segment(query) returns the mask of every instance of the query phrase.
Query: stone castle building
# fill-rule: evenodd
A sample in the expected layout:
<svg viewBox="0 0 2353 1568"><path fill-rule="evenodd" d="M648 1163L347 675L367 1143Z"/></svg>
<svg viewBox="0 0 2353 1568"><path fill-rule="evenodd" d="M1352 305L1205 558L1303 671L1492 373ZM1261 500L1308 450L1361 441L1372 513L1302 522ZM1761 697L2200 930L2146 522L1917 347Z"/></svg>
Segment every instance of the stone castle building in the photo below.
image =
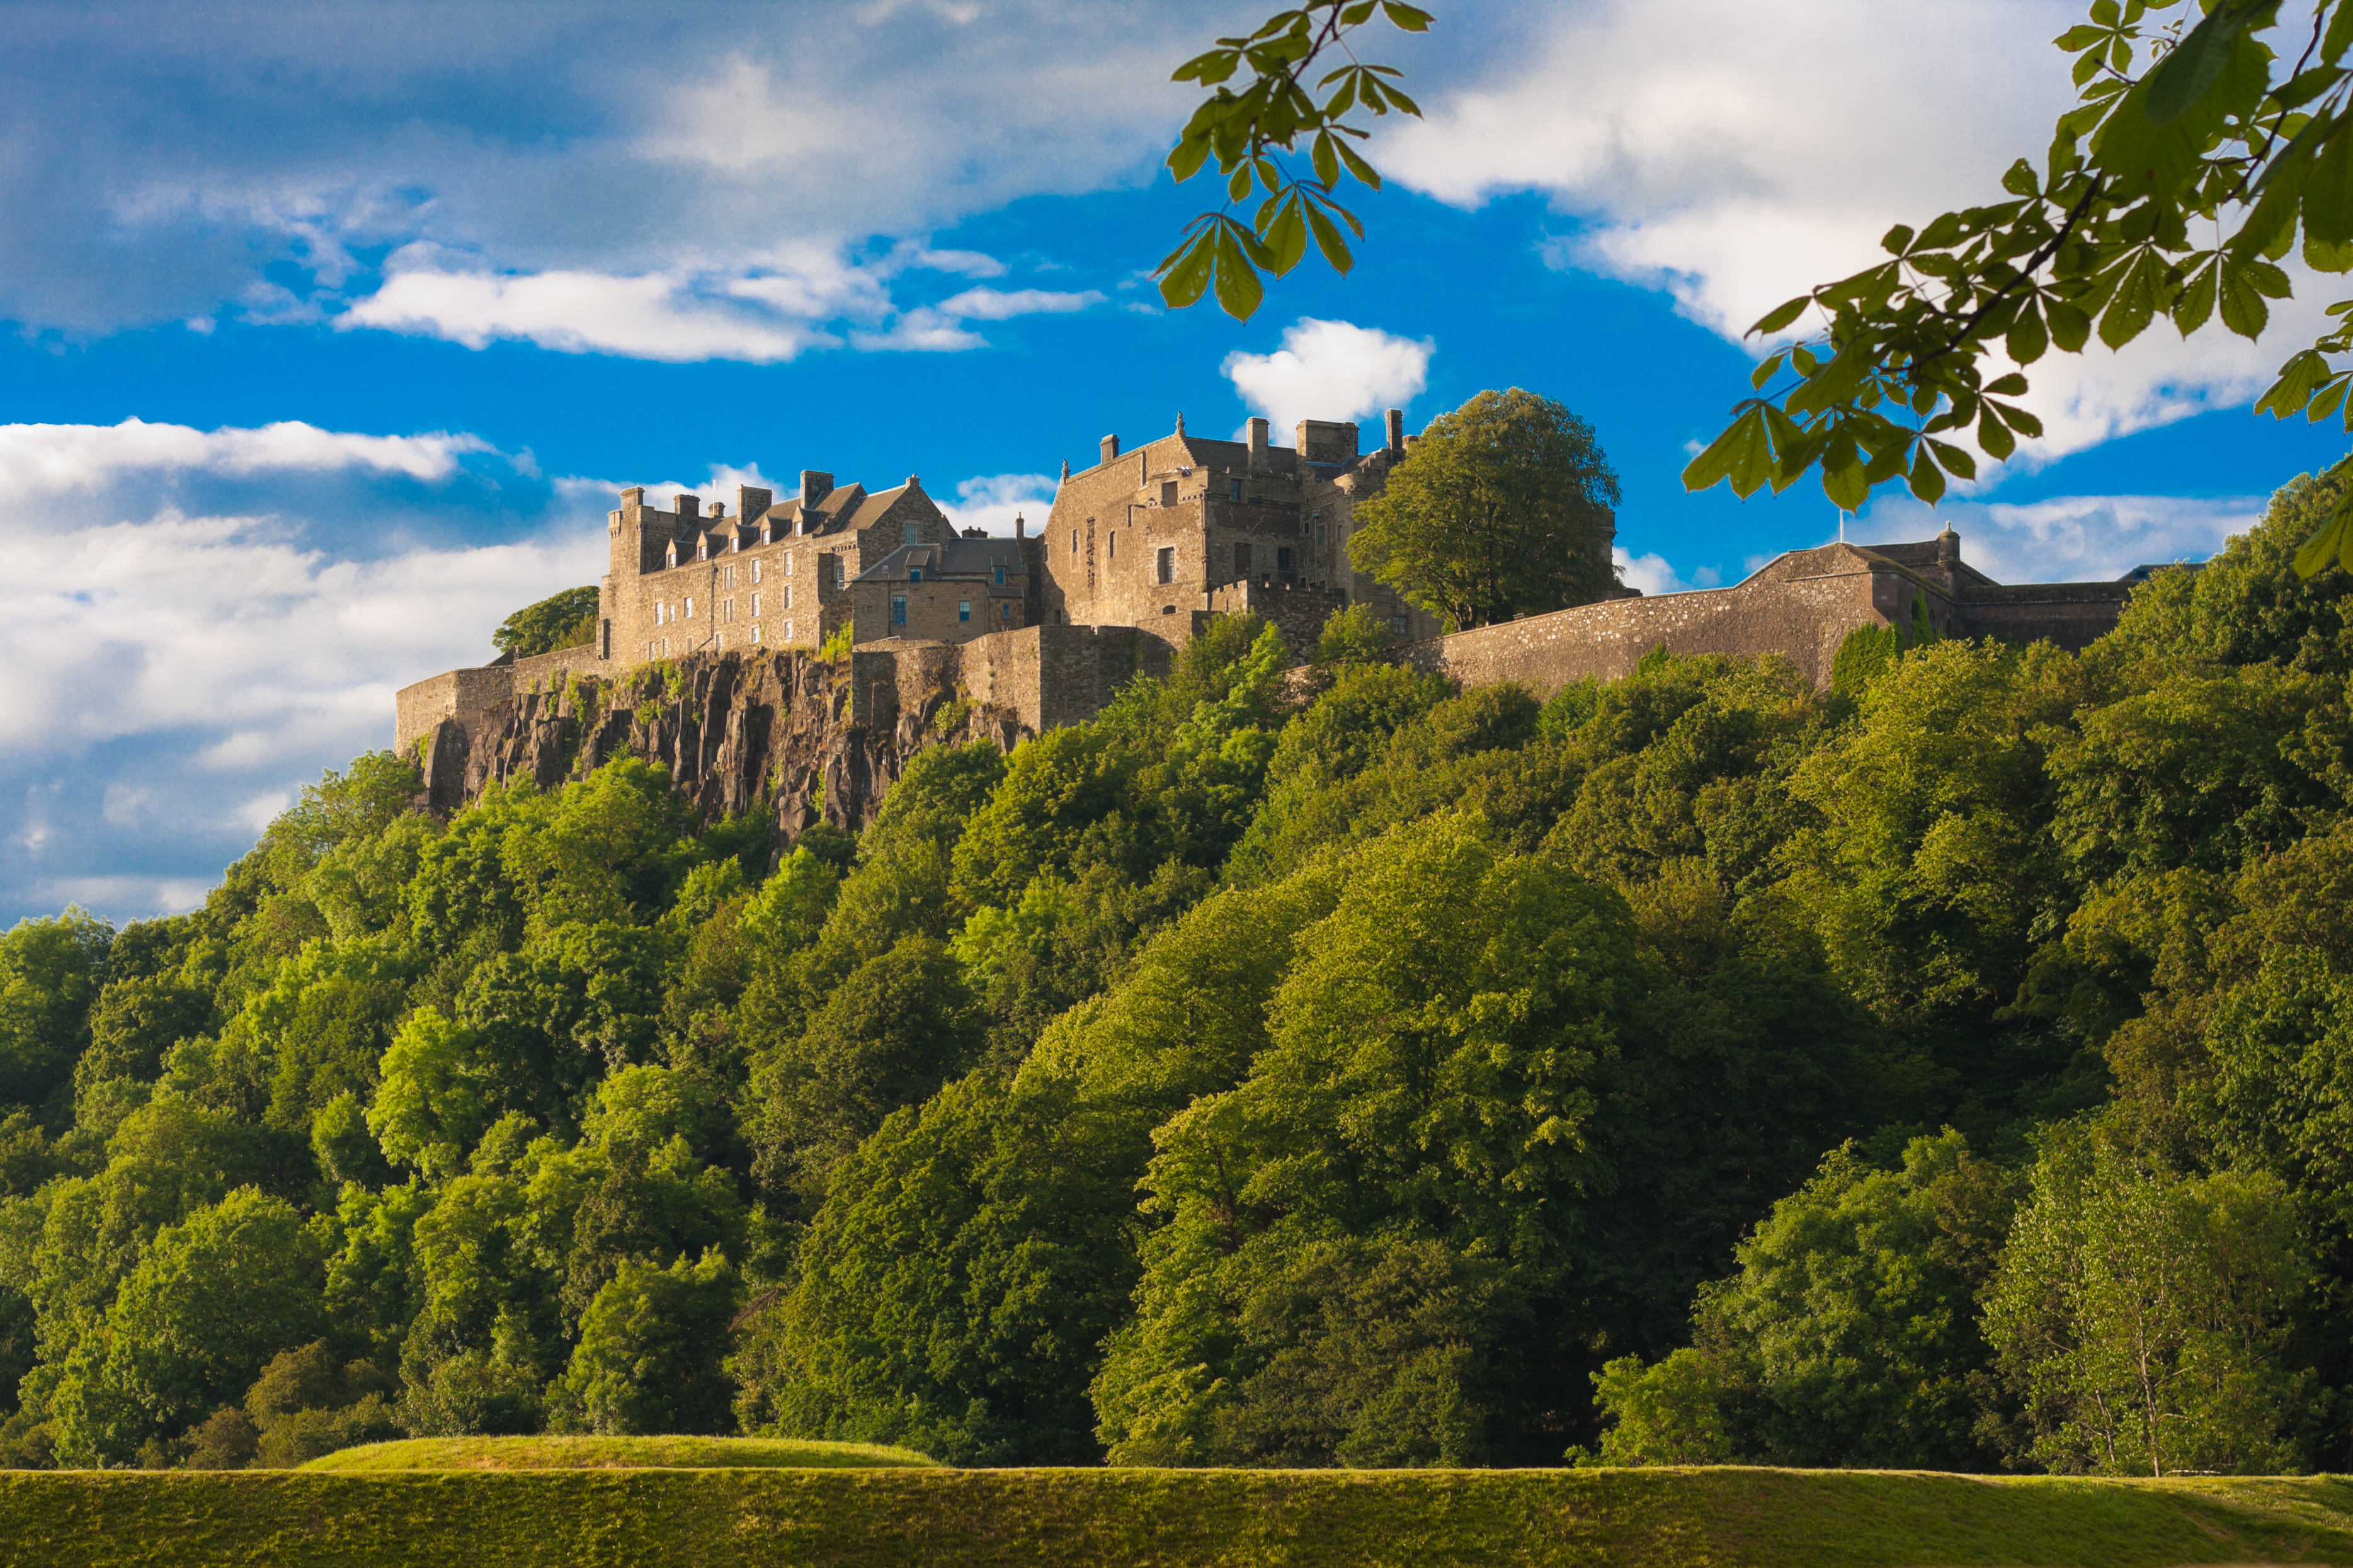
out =
<svg viewBox="0 0 2353 1568"><path fill-rule="evenodd" d="M914 479L878 493L804 470L797 497L743 486L733 511L681 493L665 510L632 487L608 516L608 562L593 641L526 659L444 673L398 693L396 743L406 749L451 719L468 721L565 677L615 678L648 662L712 654L816 650L847 625L853 627L848 700L854 722L881 722L923 693L949 689L1030 732L1092 718L1124 679L1166 669L1170 657L1216 616L1253 612L1273 622L1302 659L1334 609L1364 604L1390 629L1398 660L1474 684L1516 679L1545 695L1571 680L1622 677L1649 651L1784 656L1825 686L1838 645L1858 627L1906 624L1922 613L1944 634L2083 647L2113 626L2141 569L2117 583L2002 585L1962 563L1957 535L1911 544L1836 545L1784 553L1736 586L1649 597L1634 595L1452 635L1349 563L1354 504L1378 493L1393 468L1412 459L1400 413L1388 412L1382 446L1365 453L1355 424L1303 420L1289 448L1271 446L1266 420L1252 419L1241 442L1170 434L1128 451L1106 436L1095 467L1063 476L1040 533L1018 521L1011 541L957 530Z"/></svg>

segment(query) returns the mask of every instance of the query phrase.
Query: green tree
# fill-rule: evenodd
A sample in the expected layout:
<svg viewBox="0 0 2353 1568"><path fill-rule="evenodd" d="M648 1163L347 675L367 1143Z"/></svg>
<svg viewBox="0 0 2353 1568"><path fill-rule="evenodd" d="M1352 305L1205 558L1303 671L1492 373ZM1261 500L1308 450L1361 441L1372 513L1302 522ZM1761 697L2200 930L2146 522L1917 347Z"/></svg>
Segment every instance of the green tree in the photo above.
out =
<svg viewBox="0 0 2353 1568"><path fill-rule="evenodd" d="M510 615L491 634L492 644L501 652L520 658L592 642L596 637L600 591L593 584L563 591Z"/></svg>
<svg viewBox="0 0 2353 1568"><path fill-rule="evenodd" d="M1413 444L1408 461L1391 472L1380 494L1358 505L1348 549L1355 565L1458 629L1596 601L1619 586L1611 553L1619 484L1588 423L1553 400L1514 389L1485 392L1432 423Z"/></svg>
<svg viewBox="0 0 2353 1568"><path fill-rule="evenodd" d="M2284 1359L2286 1327L2310 1271L2289 1195L2274 1176L2226 1172L2185 1179L2139 1168L2095 1129L2054 1135L2035 1171L2032 1197L2019 1214L1987 1311L1986 1331L2025 1403L2035 1459L2058 1471L2158 1476L2186 1470L2268 1474L2295 1464L2293 1437L2308 1376Z"/></svg>
<svg viewBox="0 0 2353 1568"><path fill-rule="evenodd" d="M1580 1467L1724 1464L1736 1458L1723 1411L1725 1394L1718 1363L1699 1351L1686 1347L1647 1367L1639 1355L1617 1358L1591 1375L1597 1405L1606 1425L1597 1450L1571 1449L1569 1457Z"/></svg>
<svg viewBox="0 0 2353 1568"><path fill-rule="evenodd" d="M100 1332L84 1342L69 1363L57 1394L58 1454L69 1464L123 1463L152 1440L178 1436L218 1405L239 1396L276 1352L315 1338L324 1320L319 1256L300 1215L289 1204L246 1187L162 1232L127 1279Z"/></svg>
<svg viewBox="0 0 2353 1568"><path fill-rule="evenodd" d="M682 1257L666 1269L628 1260L599 1291L581 1321L579 1343L562 1379L550 1394L559 1426L604 1434L725 1433L733 1430L733 1384L724 1369L740 1292L734 1269L714 1250L691 1264Z"/></svg>

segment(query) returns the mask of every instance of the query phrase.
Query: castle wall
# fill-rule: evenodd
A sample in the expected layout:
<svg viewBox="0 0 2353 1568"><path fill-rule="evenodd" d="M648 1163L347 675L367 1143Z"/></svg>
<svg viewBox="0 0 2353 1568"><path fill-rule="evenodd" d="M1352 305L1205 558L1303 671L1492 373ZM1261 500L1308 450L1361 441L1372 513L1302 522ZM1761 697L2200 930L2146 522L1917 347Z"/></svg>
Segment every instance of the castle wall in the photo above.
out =
<svg viewBox="0 0 2353 1568"><path fill-rule="evenodd" d="M513 689L511 666L495 666L453 670L402 689L396 696L395 751L405 752L433 732L444 718L470 722L509 699Z"/></svg>
<svg viewBox="0 0 2353 1568"><path fill-rule="evenodd" d="M1271 585L1255 582L1238 582L1219 587L1209 595L1209 615L1255 614L1274 625L1282 635L1294 663L1306 661L1314 655L1325 620L1346 605L1345 595L1334 590Z"/></svg>

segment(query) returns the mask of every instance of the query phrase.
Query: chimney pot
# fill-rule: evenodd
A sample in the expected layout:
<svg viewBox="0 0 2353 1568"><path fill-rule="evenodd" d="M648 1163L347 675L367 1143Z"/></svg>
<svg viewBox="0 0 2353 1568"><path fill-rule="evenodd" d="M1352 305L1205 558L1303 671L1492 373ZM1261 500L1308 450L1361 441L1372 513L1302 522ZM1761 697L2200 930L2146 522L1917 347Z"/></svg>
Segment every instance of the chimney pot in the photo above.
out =
<svg viewBox="0 0 2353 1568"><path fill-rule="evenodd" d="M1017 540L1026 538L1026 520L1022 513L1017 512L1015 522L1015 536Z"/></svg>
<svg viewBox="0 0 2353 1568"><path fill-rule="evenodd" d="M1103 437L1100 443L1100 463L1108 464L1120 455L1120 438L1115 433Z"/></svg>
<svg viewBox="0 0 2353 1568"><path fill-rule="evenodd" d="M1392 408L1386 412L1387 447L1393 453L1402 453L1405 445L1404 416L1402 410Z"/></svg>

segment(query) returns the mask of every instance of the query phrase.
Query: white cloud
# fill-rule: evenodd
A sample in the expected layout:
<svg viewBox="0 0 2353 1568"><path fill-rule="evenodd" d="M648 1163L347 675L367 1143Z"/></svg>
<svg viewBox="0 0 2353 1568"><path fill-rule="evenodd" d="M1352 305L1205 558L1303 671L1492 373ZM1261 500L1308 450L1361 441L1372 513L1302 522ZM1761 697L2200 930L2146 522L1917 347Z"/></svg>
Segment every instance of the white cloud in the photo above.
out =
<svg viewBox="0 0 2353 1568"><path fill-rule="evenodd" d="M2260 520L2266 497L2201 498L2117 495L2056 498L2031 503L1984 503L1947 500L1934 510L1900 496L1873 505L1850 526L1847 536L1854 542L1909 542L1931 538L1947 522L1961 536L1963 561L2001 583L2115 581L2137 565L2202 561L2220 550L2229 536L2248 531Z"/></svg>
<svg viewBox="0 0 2353 1568"><path fill-rule="evenodd" d="M1546 248L1555 266L1585 268L1671 292L1683 313L1733 340L1780 301L1883 258L1877 241L1893 223L1922 224L1945 209L2001 198L1998 176L2019 155L2041 158L2056 115L2073 100L2066 58L2045 42L2081 18L2078 0L1814 0L1768 6L1702 0L1599 0L1529 16L1525 47L1496 50L1475 65L1485 79L1424 97L1428 121L1403 123L1378 141L1377 163L1407 185L1464 207L1513 190L1545 192L1574 223ZM2049 431L2021 454L2026 467L2129 432L2252 398L2297 336L2308 338L2322 320L2317 299L2281 307L2261 348L2211 328L2187 344L2161 324L2121 354L2052 355L2033 368L2031 402Z"/></svg>
<svg viewBox="0 0 2353 1568"><path fill-rule="evenodd" d="M672 275L619 277L574 270L509 276L484 271L452 272L428 268L396 271L377 291L335 319L338 330L366 327L446 339L480 350L497 339L521 339L543 348L570 353L601 352L658 361L690 362L722 359L766 363L791 359L807 348L839 341L782 312L816 301L807 279L773 276L730 279L728 293L783 309L759 312L696 294L689 279Z"/></svg>
<svg viewBox="0 0 2353 1568"><path fill-rule="evenodd" d="M462 455L493 450L476 437L441 432L414 437L357 435L326 431L302 422L280 422L256 428L225 427L208 432L180 425L150 423L132 417L113 426L17 424L0 426L0 494L16 495L99 486L140 470L195 470L242 477L297 471L320 472L353 468L433 482L449 477Z"/></svg>
<svg viewBox="0 0 2353 1568"><path fill-rule="evenodd" d="M940 500L941 509L959 529L978 526L992 536L1010 537L1017 516L1026 516L1030 533L1035 534L1041 527L1052 502L1058 482L1051 475L1010 473L970 478L957 483L955 501Z"/></svg>
<svg viewBox="0 0 2353 1568"><path fill-rule="evenodd" d="M1425 388L1433 340L1412 340L1345 321L1302 318L1283 331L1282 348L1269 354L1230 353L1220 368L1248 407L1270 419L1280 441L1303 419L1364 420L1391 406L1402 407Z"/></svg>
<svg viewBox="0 0 2353 1568"><path fill-rule="evenodd" d="M1055 291L1032 289L1008 291L981 287L957 294L934 307L943 316L969 320L1002 321L1030 314L1075 312L1103 302L1105 297L1100 291Z"/></svg>
<svg viewBox="0 0 2353 1568"><path fill-rule="evenodd" d="M214 879L121 876L49 878L26 889L40 908L58 909L76 904L119 921L183 913L200 907L214 883Z"/></svg>
<svg viewBox="0 0 2353 1568"><path fill-rule="evenodd" d="M1682 578L1662 556L1654 552L1636 556L1621 546L1613 546L1613 561L1622 583L1648 595L1679 593L1720 585L1720 574L1713 568L1697 568L1688 580Z"/></svg>

